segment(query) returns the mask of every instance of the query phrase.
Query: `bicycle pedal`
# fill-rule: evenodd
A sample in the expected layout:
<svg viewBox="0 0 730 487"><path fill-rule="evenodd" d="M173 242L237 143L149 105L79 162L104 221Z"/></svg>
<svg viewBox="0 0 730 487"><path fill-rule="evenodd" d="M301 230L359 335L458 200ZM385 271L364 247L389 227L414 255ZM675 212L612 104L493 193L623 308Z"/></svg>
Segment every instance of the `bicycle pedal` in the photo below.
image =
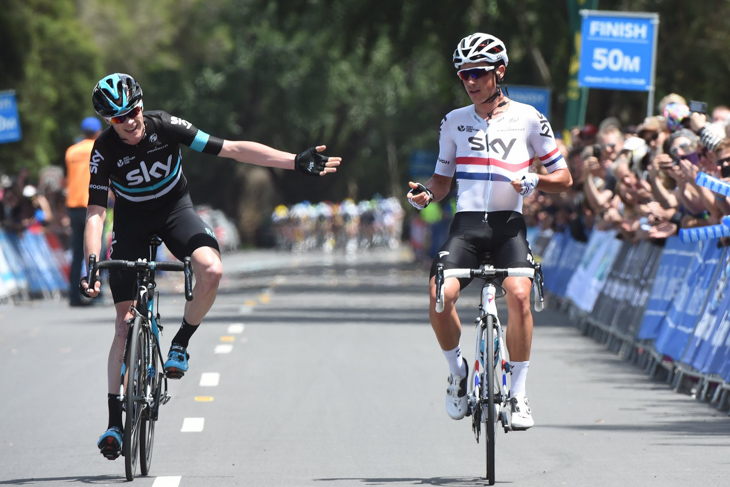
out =
<svg viewBox="0 0 730 487"><path fill-rule="evenodd" d="M172 397L169 394L165 393L160 399L160 403L163 405L168 403Z"/></svg>
<svg viewBox="0 0 730 487"><path fill-rule="evenodd" d="M177 369L171 368L165 372L166 377L170 379L181 379L184 375L185 373Z"/></svg>

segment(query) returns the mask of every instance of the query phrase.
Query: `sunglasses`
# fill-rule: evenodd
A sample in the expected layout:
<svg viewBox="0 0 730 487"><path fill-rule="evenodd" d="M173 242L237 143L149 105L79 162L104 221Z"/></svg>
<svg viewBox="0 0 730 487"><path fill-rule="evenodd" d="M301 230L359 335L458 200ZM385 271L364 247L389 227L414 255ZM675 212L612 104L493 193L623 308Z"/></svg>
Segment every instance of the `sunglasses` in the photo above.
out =
<svg viewBox="0 0 730 487"><path fill-rule="evenodd" d="M723 165L725 163L730 163L730 157L725 157L727 158L719 159L716 162L718 166L721 165Z"/></svg>
<svg viewBox="0 0 730 487"><path fill-rule="evenodd" d="M136 117L142 110L142 105L140 104L128 112L123 115L112 117L106 118L107 121L113 124L122 124L128 119Z"/></svg>
<svg viewBox="0 0 730 487"><path fill-rule="evenodd" d="M659 132L654 132L654 133L648 136L644 137L644 141L648 144L649 142L657 140L659 135Z"/></svg>
<svg viewBox="0 0 730 487"><path fill-rule="evenodd" d="M484 76L496 68L493 66L480 66L477 67L459 70L457 74L462 81L475 80L480 78Z"/></svg>
<svg viewBox="0 0 730 487"><path fill-rule="evenodd" d="M687 153L692 151L692 147L691 144L687 143L683 143L678 146L670 148L669 152L670 154L671 155L675 157L679 157L678 152L680 148L684 154L688 154Z"/></svg>

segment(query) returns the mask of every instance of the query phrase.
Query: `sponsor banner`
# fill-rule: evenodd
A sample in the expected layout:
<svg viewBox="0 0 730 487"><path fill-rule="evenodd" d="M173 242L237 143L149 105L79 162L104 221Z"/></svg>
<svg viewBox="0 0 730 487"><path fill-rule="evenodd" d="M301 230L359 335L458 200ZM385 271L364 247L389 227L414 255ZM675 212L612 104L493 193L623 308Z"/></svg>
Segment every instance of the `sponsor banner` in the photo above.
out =
<svg viewBox="0 0 730 487"><path fill-rule="evenodd" d="M700 242L701 251L695 255L686 276L673 299L654 345L657 351L675 360L681 358L690 337L694 332L696 323L703 308L718 267L722 250L713 242Z"/></svg>
<svg viewBox="0 0 730 487"><path fill-rule="evenodd" d="M604 285L622 242L615 238L617 231L606 231L594 230L591 234L585 251L580 262L567 286L566 297L570 298L578 308L587 312L591 312L599 293Z"/></svg>
<svg viewBox="0 0 730 487"><path fill-rule="evenodd" d="M728 289L730 274L730 251L725 250L719 264L717 275L712 284L710 293L705 307L687 347L681 361L691 366L698 371L707 374L717 374L721 373L730 345L728 341L728 330L730 326L730 293Z"/></svg>
<svg viewBox="0 0 730 487"><path fill-rule="evenodd" d="M671 303L693 260L699 259L699 243L682 243L678 237L669 237L666 242L660 261L649 299L637 337L641 340L655 340L658 335Z"/></svg>

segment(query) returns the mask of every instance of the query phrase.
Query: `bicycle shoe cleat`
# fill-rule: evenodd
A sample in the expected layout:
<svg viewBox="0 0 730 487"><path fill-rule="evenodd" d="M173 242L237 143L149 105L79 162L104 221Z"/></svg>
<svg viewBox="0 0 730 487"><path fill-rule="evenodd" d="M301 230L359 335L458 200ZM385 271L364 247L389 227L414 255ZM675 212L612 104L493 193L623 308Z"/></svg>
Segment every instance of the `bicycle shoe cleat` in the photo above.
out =
<svg viewBox="0 0 730 487"><path fill-rule="evenodd" d="M469 375L467 362L464 359L463 363L465 367L466 371L463 377L451 374L448 379L449 385L446 394L446 407L448 415L455 420L460 420L468 413L467 380Z"/></svg>
<svg viewBox="0 0 730 487"><path fill-rule="evenodd" d="M173 344L168 354L168 358L163 367L168 378L173 379L181 379L188 370L188 363L189 355L186 351L186 349L179 345Z"/></svg>
<svg viewBox="0 0 730 487"><path fill-rule="evenodd" d="M535 425L531 413L531 409L527 397L521 395L517 395L511 399L512 419L511 423L512 425L512 429L518 431L527 429Z"/></svg>
<svg viewBox="0 0 730 487"><path fill-rule="evenodd" d="M122 443L123 433L121 428L115 426L108 429L98 440L97 445L100 450L101 454L109 460L116 460L122 453Z"/></svg>

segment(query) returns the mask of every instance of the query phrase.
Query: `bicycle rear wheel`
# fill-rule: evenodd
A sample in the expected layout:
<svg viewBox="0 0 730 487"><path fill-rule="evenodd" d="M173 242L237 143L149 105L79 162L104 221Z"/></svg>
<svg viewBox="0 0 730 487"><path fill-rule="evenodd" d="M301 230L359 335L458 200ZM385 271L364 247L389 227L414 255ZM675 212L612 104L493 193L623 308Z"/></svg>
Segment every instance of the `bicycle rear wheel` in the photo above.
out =
<svg viewBox="0 0 730 487"><path fill-rule="evenodd" d="M143 401L146 367L144 361L144 332L141 322L143 317L137 316L134 320L127 339L127 360L126 364L127 382L125 397L125 425L123 451L125 458L125 471L127 480L133 480L136 472L137 457L139 444L139 429L143 407Z"/></svg>
<svg viewBox="0 0 730 487"><path fill-rule="evenodd" d="M495 408L495 398L497 394L495 391L499 391L499 386L495 382L495 377L494 354L495 353L493 328L494 326L494 317L488 314L486 326L484 330L484 339L486 342L486 353L484 361L484 365L486 380L484 384L484 390L486 393L486 442L486 475L489 485L494 485L495 481L495 428L497 419Z"/></svg>
<svg viewBox="0 0 730 487"><path fill-rule="evenodd" d="M140 470L142 476L148 475L152 461L152 455L154 443L154 435L160 398L161 380L161 371L159 355L156 341L152 338L150 330L145 327L143 343L152 345L150 346L145 346L146 368L144 393L147 398L153 398L150 405L147 401L148 406L143 413L139 426Z"/></svg>

